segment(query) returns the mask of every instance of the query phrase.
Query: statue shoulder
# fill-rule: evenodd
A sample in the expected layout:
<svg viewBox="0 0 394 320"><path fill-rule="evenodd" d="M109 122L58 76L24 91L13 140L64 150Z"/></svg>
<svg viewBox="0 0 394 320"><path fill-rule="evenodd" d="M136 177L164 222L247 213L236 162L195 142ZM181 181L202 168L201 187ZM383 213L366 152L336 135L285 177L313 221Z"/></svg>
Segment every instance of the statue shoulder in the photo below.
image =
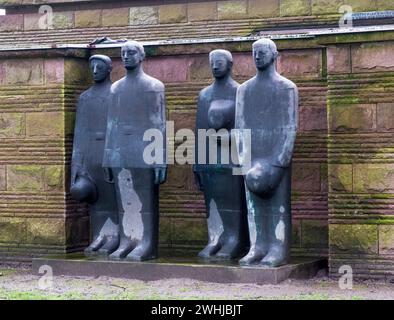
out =
<svg viewBox="0 0 394 320"><path fill-rule="evenodd" d="M213 86L212 84L202 89L199 94L199 100L202 101L208 99L209 99L209 98L212 93Z"/></svg>
<svg viewBox="0 0 394 320"><path fill-rule="evenodd" d="M119 89L124 81L124 77L118 80L113 83L112 84L110 88L110 92L112 93L116 93Z"/></svg>
<svg viewBox="0 0 394 320"><path fill-rule="evenodd" d="M295 83L288 79L280 75L279 74L278 80L278 84L281 88L286 89L292 89L297 90L297 85L296 87Z"/></svg>
<svg viewBox="0 0 394 320"><path fill-rule="evenodd" d="M250 86L252 86L255 81L255 77L252 78L239 85L237 91L238 93L242 93L246 91Z"/></svg>
<svg viewBox="0 0 394 320"><path fill-rule="evenodd" d="M144 84L148 89L149 91L164 92L165 90L165 85L159 80L153 77L146 74L145 74L143 78Z"/></svg>

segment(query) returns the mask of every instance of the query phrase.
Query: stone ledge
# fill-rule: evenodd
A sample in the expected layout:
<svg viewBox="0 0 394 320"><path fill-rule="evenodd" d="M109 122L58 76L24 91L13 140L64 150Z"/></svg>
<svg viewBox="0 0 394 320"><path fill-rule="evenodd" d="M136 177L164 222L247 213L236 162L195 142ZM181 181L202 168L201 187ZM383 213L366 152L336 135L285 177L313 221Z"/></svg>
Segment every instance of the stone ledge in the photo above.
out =
<svg viewBox="0 0 394 320"><path fill-rule="evenodd" d="M101 276L118 277L148 281L152 281L170 278L187 278L202 281L221 283L243 283L266 284L277 284L289 278L304 279L314 277L319 270L326 267L327 263L325 259L312 259L294 260L291 264L276 268L265 268L256 266L250 267L241 267L236 264L209 264L201 262L194 258L187 259L183 258L176 258L160 259L148 262L118 262L103 260L99 260L95 258L86 258L79 254L68 254L70 255L50 258L39 258L33 259L32 268L34 274L38 274L39 268L43 265L48 265L52 267L54 276L66 275L71 276L83 276L96 277Z"/></svg>

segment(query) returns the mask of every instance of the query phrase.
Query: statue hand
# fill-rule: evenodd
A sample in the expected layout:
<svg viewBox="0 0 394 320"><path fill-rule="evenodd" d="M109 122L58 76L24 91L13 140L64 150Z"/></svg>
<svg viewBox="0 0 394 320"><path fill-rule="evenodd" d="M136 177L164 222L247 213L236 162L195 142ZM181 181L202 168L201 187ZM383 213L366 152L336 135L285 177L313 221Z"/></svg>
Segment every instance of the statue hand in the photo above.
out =
<svg viewBox="0 0 394 320"><path fill-rule="evenodd" d="M104 173L104 178L105 182L112 184L114 183L114 179L113 174L111 169L109 168L104 167L103 169Z"/></svg>
<svg viewBox="0 0 394 320"><path fill-rule="evenodd" d="M167 168L155 168L154 171L155 175L155 179L154 183L158 185L164 183L166 180L167 172Z"/></svg>

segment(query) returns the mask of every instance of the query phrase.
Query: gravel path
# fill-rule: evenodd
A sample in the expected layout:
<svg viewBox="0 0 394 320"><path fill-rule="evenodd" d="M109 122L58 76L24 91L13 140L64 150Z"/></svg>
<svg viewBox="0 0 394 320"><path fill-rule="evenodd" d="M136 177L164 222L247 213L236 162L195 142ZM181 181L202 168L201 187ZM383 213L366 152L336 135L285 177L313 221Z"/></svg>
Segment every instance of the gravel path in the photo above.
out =
<svg viewBox="0 0 394 320"><path fill-rule="evenodd" d="M312 299L316 300L339 299L394 299L394 284L374 282L356 282L351 290L341 290L336 280L331 280L324 276L317 277L313 279L304 281L298 280L287 280L278 285L225 284L209 283L185 279L169 279L157 281L146 282L134 280L104 277L93 278L89 277L54 277L50 288L39 288L40 277L31 274L30 270L0 269L0 299L198 299Z"/></svg>

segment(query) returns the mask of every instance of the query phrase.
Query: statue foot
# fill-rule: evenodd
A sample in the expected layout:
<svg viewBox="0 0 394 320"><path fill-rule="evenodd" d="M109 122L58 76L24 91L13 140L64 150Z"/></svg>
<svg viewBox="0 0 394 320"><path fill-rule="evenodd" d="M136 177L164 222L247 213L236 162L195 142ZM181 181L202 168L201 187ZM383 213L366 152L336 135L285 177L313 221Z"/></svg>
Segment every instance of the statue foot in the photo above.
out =
<svg viewBox="0 0 394 320"><path fill-rule="evenodd" d="M84 251L85 255L88 256L95 255L100 248L104 245L105 241L105 236L98 236Z"/></svg>
<svg viewBox="0 0 394 320"><path fill-rule="evenodd" d="M239 257L242 253L242 249L238 238L235 238L231 240L226 242L222 247L216 254L216 257L220 259L227 260L233 259Z"/></svg>
<svg viewBox="0 0 394 320"><path fill-rule="evenodd" d="M205 259L207 259L211 258L220 250L221 246L222 245L218 242L216 243L209 243L203 250L199 252L198 257Z"/></svg>
<svg viewBox="0 0 394 320"><path fill-rule="evenodd" d="M116 251L109 255L109 258L112 260L120 260L126 257L135 247L135 242L131 240L126 240L128 241L122 241L119 247Z"/></svg>
<svg viewBox="0 0 394 320"><path fill-rule="evenodd" d="M140 261L149 260L157 258L157 253L156 255L155 251L151 245L147 243L144 243L139 245L132 251L126 256L126 260L135 261Z"/></svg>
<svg viewBox="0 0 394 320"><path fill-rule="evenodd" d="M260 264L270 267L278 267L284 265L288 263L286 252L283 246L272 246L269 251L267 255L261 260Z"/></svg>
<svg viewBox="0 0 394 320"><path fill-rule="evenodd" d="M119 238L114 236L109 236L111 237L107 237L105 244L98 250L98 255L105 256L107 256L114 252L119 246Z"/></svg>
<svg viewBox="0 0 394 320"><path fill-rule="evenodd" d="M251 247L247 255L240 260L239 263L241 265L246 265L257 264L266 254L266 250L264 250L258 247Z"/></svg>

